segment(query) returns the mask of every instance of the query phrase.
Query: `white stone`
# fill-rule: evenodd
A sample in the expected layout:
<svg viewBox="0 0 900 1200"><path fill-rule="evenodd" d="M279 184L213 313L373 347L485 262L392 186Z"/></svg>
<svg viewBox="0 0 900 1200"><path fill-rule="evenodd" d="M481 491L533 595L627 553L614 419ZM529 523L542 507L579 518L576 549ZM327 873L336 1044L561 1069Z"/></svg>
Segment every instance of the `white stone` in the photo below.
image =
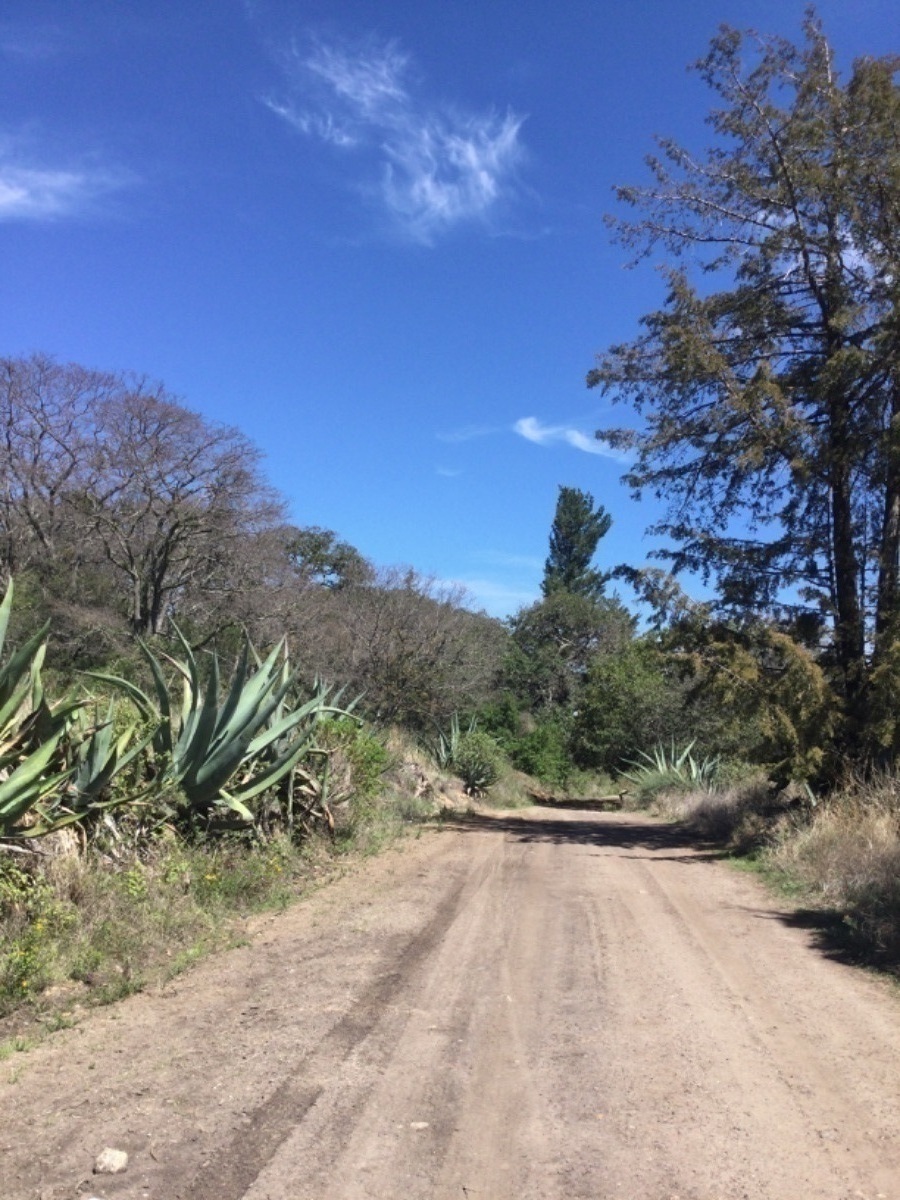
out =
<svg viewBox="0 0 900 1200"><path fill-rule="evenodd" d="M124 1172L128 1165L128 1153L112 1148L105 1148L96 1158L93 1170L94 1174L116 1174Z"/></svg>

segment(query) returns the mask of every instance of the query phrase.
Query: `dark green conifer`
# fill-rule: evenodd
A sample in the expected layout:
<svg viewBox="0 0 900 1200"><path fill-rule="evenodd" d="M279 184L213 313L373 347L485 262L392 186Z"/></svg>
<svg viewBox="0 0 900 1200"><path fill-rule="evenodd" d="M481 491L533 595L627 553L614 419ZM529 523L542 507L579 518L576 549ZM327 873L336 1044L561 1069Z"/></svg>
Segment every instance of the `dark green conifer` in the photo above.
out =
<svg viewBox="0 0 900 1200"><path fill-rule="evenodd" d="M613 520L600 503L596 505L591 494L576 488L560 486L556 510L550 534L550 552L546 561L542 588L543 596L549 597L556 592L563 591L597 601L602 596L608 575L592 568L591 563L600 540L609 530Z"/></svg>

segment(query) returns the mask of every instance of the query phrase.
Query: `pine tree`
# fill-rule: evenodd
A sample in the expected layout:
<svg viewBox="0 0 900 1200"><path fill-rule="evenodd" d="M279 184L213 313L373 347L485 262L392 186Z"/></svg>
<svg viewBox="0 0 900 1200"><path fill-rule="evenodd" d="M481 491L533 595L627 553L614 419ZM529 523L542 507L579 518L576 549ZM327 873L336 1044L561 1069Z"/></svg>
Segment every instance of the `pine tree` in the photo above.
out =
<svg viewBox="0 0 900 1200"><path fill-rule="evenodd" d="M575 488L560 486L556 510L550 534L550 552L545 564L542 592L545 598L560 590L596 601L602 596L608 575L590 568L599 540L609 531L612 519L601 504L595 505L592 494Z"/></svg>

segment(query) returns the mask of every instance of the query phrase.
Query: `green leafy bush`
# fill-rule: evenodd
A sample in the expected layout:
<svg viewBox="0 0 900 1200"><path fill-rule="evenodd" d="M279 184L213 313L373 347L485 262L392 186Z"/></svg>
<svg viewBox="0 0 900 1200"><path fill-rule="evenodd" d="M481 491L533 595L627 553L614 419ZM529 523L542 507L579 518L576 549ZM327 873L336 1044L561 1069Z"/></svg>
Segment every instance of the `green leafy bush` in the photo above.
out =
<svg viewBox="0 0 900 1200"><path fill-rule="evenodd" d="M391 765L392 759L384 741L364 726L356 725L350 738L344 748L351 767L353 794L364 799L372 799L381 789L384 775Z"/></svg>
<svg viewBox="0 0 900 1200"><path fill-rule="evenodd" d="M573 759L578 767L617 773L638 753L673 737L682 738L685 719L684 695L664 656L651 641L638 640L612 653L599 655L592 661L587 682L580 697L573 723L571 744Z"/></svg>
<svg viewBox="0 0 900 1200"><path fill-rule="evenodd" d="M367 820L372 814L372 805L383 789L385 773L393 761L383 738L353 717L327 718L320 723L316 743L328 757L327 770L327 794L325 800L341 834L345 833L360 820Z"/></svg>
<svg viewBox="0 0 900 1200"><path fill-rule="evenodd" d="M531 731L520 736L509 746L509 753L514 766L544 783L565 787L573 770L569 749L567 732L560 723L542 723Z"/></svg>

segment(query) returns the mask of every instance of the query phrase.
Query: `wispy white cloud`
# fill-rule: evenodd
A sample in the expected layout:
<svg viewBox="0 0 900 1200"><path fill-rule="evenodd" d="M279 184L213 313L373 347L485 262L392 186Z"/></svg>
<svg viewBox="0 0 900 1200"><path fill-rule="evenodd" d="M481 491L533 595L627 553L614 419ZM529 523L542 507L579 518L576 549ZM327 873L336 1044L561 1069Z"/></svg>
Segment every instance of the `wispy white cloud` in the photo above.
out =
<svg viewBox="0 0 900 1200"><path fill-rule="evenodd" d="M357 54L336 46L318 44L312 54L304 60L306 68L325 82L339 98L346 101L353 116L378 124L386 122L399 110L410 106L410 99L402 81L409 62L408 56L400 52L395 41L382 45L370 45Z"/></svg>
<svg viewBox="0 0 900 1200"><path fill-rule="evenodd" d="M516 433L530 442L543 446L564 443L584 452L614 459L618 461L628 461L628 455L621 451L613 448L581 430L565 425L544 425L537 418L529 416L516 421L513 428Z"/></svg>
<svg viewBox="0 0 900 1200"><path fill-rule="evenodd" d="M121 185L108 173L12 166L0 159L0 221L31 220L44 220L83 213L102 194Z"/></svg>
<svg viewBox="0 0 900 1200"><path fill-rule="evenodd" d="M463 470L460 468L451 468L440 466L436 467L436 473L440 476L446 478L457 478L463 474Z"/></svg>
<svg viewBox="0 0 900 1200"><path fill-rule="evenodd" d="M358 138L345 127L338 123L331 113L321 114L295 110L289 105L271 99L266 101L267 106L275 113L280 116L301 133L316 136L339 147L351 147L358 145Z"/></svg>
<svg viewBox="0 0 900 1200"><path fill-rule="evenodd" d="M438 235L464 222L488 219L515 190L515 171L524 154L520 136L523 118L512 112L467 113L448 106L436 106L420 100L408 87L409 59L393 41L382 45L371 42L353 51L344 46L317 44L308 55L293 47L287 60L291 84L290 98L265 100L271 110L305 135L314 136L342 149L374 152L376 178L368 180L368 189L375 193L396 224L415 240L430 245Z"/></svg>
<svg viewBox="0 0 900 1200"><path fill-rule="evenodd" d="M454 444L469 441L503 432L503 428L499 426L475 425L470 425L451 430L440 432L436 435L439 441Z"/></svg>
<svg viewBox="0 0 900 1200"><path fill-rule="evenodd" d="M450 580L442 580L445 584L464 588L476 602L474 606L496 617L506 617L522 607L533 602L536 598L537 588L532 589L519 585L510 585L496 580L481 578L461 578Z"/></svg>
<svg viewBox="0 0 900 1200"><path fill-rule="evenodd" d="M93 210L101 198L135 181L130 173L104 165L94 157L75 162L70 156L66 164L52 162L54 151L42 152L33 145L33 138L16 137L0 133L0 222L49 220L84 215Z"/></svg>
<svg viewBox="0 0 900 1200"><path fill-rule="evenodd" d="M544 566L544 559L534 555L515 554L503 551L485 550L475 552L474 557L481 562L501 567L523 569L530 572L540 572Z"/></svg>

